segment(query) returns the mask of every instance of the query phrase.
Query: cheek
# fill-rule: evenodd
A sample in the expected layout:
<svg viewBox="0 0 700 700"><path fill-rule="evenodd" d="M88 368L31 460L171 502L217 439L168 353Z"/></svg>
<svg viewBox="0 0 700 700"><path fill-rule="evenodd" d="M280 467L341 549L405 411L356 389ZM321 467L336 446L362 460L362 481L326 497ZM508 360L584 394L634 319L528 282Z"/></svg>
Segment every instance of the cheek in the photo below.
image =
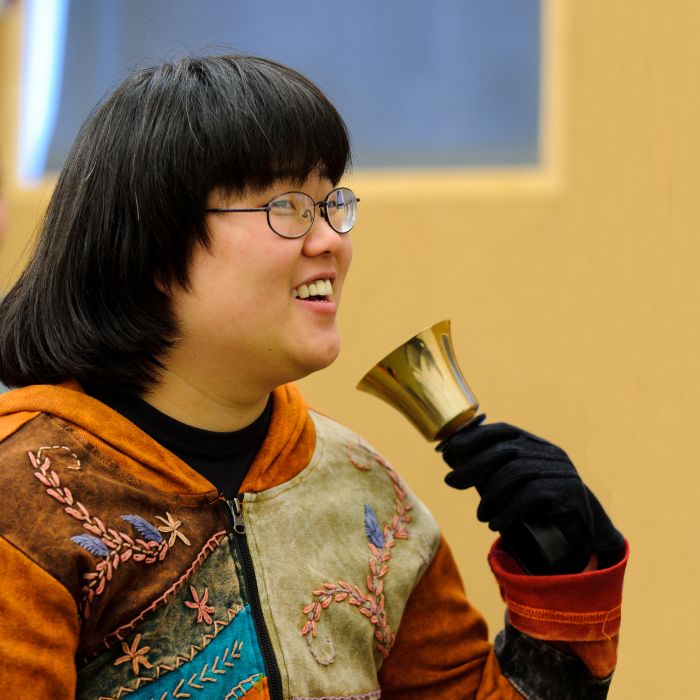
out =
<svg viewBox="0 0 700 700"><path fill-rule="evenodd" d="M193 292L210 295L218 291L223 294L237 286L244 288L253 284L256 270L254 250L234 235L215 237L209 250L199 249L192 261L190 269L190 276Z"/></svg>
<svg viewBox="0 0 700 700"><path fill-rule="evenodd" d="M262 316L269 312L278 312L282 291L288 291L291 300L291 282L293 267L289 246L275 246L276 241L257 240L254 245L248 240L238 240L231 235L226 241L214 246L210 252L201 252L193 263L190 276L193 294L200 305L207 306L211 314L220 314L220 320L230 322L232 318L243 324L250 316Z"/></svg>

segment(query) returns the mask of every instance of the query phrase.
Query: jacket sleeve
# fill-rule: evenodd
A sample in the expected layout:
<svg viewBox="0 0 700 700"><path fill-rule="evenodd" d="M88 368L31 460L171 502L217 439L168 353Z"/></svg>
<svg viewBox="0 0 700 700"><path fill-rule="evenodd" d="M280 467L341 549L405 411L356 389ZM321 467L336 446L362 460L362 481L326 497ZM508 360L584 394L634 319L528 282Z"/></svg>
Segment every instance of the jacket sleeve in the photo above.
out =
<svg viewBox="0 0 700 700"><path fill-rule="evenodd" d="M54 700L71 700L75 697L76 683L75 654L78 646L79 628L78 610L72 597L62 585L5 540L0 537L0 579L2 586L0 597L0 697L18 700L50 697Z"/></svg>
<svg viewBox="0 0 700 700"><path fill-rule="evenodd" d="M525 697L576 697L585 700L601 700L606 698L617 660L617 649L621 617L621 605L624 574L629 555L628 544L620 562L608 568L571 575L549 576L528 576L500 545L499 539L489 553L489 562L499 584L502 597L507 606L507 625L496 639L496 648L503 672Z"/></svg>
<svg viewBox="0 0 700 700"><path fill-rule="evenodd" d="M383 700L468 700L522 699L523 697L502 674L498 660L488 638L487 626L479 612L468 602L460 576L448 545L442 539L434 558L408 600L392 650L380 668L379 677Z"/></svg>
<svg viewBox="0 0 700 700"><path fill-rule="evenodd" d="M481 616L468 602L457 568L447 544L442 540L436 555L408 601L392 651L381 667L379 675L384 699L495 700L574 697L593 700L605 698L615 663L622 581L626 559L610 569L571 576L533 577L523 574L516 563L495 544L489 559L508 609L506 627L498 636L494 647L488 642L486 626Z"/></svg>

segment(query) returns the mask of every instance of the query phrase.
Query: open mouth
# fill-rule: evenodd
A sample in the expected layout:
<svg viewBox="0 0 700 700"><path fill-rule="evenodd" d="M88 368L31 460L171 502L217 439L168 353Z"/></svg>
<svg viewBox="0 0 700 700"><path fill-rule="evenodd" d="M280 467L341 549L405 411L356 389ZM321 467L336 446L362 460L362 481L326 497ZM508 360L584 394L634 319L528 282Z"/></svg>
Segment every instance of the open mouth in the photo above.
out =
<svg viewBox="0 0 700 700"><path fill-rule="evenodd" d="M310 301L329 301L329 297L333 295L333 288L330 279L319 279L308 284L303 284L292 290L292 297Z"/></svg>

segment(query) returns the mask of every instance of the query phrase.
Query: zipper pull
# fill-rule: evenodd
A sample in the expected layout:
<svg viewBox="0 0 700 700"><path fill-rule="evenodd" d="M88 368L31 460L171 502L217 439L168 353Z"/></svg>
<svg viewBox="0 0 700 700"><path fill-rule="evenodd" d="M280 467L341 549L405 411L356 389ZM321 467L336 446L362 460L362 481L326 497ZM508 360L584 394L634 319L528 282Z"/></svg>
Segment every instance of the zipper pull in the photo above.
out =
<svg viewBox="0 0 700 700"><path fill-rule="evenodd" d="M240 535L245 534L246 531L244 522L242 516L242 505L241 501L237 496L232 499L227 501L227 503L231 512L233 521L233 528L236 533Z"/></svg>

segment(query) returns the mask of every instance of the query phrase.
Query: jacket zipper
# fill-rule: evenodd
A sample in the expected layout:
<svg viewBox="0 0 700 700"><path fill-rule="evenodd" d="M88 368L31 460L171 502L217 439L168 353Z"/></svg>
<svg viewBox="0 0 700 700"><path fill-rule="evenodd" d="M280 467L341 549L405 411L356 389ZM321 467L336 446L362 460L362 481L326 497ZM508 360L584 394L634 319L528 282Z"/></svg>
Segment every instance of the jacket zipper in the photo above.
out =
<svg viewBox="0 0 700 700"><path fill-rule="evenodd" d="M261 649L268 678L268 686L271 700L283 700L281 676L263 616L252 559L246 536L246 529L242 514L242 504L243 494L232 499L225 499L231 515L233 524L233 543L241 565L244 581L244 585Z"/></svg>

